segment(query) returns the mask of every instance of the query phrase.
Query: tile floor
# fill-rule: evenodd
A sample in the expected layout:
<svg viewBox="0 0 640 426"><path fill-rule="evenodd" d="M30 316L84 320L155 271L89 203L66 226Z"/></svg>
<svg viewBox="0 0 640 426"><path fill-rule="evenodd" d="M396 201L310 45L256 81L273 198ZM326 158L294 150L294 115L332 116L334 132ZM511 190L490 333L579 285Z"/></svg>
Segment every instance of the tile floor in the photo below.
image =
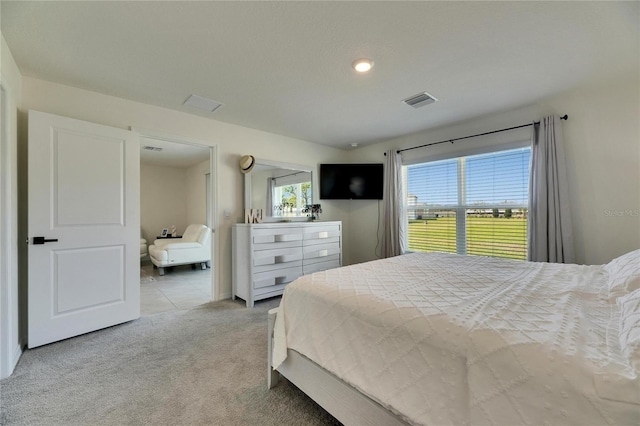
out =
<svg viewBox="0 0 640 426"><path fill-rule="evenodd" d="M170 269L165 269L165 276L159 276L157 269L153 269L153 265L149 262L142 262L141 267L141 315L148 315L175 310L188 309L201 304L208 303L211 299L211 269L203 270L199 268L192 269L190 265L177 266Z"/></svg>

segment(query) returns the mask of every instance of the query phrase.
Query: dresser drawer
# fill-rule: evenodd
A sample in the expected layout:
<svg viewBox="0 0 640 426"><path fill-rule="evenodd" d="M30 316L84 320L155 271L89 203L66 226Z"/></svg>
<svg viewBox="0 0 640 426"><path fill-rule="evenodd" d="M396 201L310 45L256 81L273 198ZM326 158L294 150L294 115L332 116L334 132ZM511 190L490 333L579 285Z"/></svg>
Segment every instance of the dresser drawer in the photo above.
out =
<svg viewBox="0 0 640 426"><path fill-rule="evenodd" d="M257 266L278 264L302 260L302 253L300 248L277 248L279 249L263 250L257 250L253 252L253 266Z"/></svg>
<svg viewBox="0 0 640 426"><path fill-rule="evenodd" d="M281 269L259 273L255 273L253 276L253 289L259 289L279 285L286 284L294 280L302 275L302 267L297 267Z"/></svg>
<svg viewBox="0 0 640 426"><path fill-rule="evenodd" d="M252 240L254 245L254 249L260 250L284 247L298 247L302 245L303 235L301 228L268 228L266 229L254 229L252 236Z"/></svg>
<svg viewBox="0 0 640 426"><path fill-rule="evenodd" d="M254 266L253 271L254 274L259 273L284 269L296 267L301 267L304 261L301 260L292 261L280 263L276 263L257 266Z"/></svg>
<svg viewBox="0 0 640 426"><path fill-rule="evenodd" d="M305 245L313 244L317 244L325 242L330 242L339 241L341 235L340 226L336 225L331 226L321 227L316 228L304 229L303 240Z"/></svg>
<svg viewBox="0 0 640 426"><path fill-rule="evenodd" d="M282 295L286 286L288 283L283 284L279 284L260 288L256 288L252 289L253 296L255 300L259 300L270 297Z"/></svg>
<svg viewBox="0 0 640 426"><path fill-rule="evenodd" d="M303 267L303 273L304 275L312 273L340 267L340 262L338 258L334 260L318 262L310 264L305 264Z"/></svg>
<svg viewBox="0 0 640 426"><path fill-rule="evenodd" d="M325 238L311 239L307 239L302 241L302 245L305 246L309 246L321 244L334 243L339 243L340 241L340 236L329 236Z"/></svg>
<svg viewBox="0 0 640 426"><path fill-rule="evenodd" d="M333 242L329 243L321 244L316 244L303 247L303 255L305 260L307 259L320 258L338 254L340 254L341 250L339 242Z"/></svg>
<svg viewBox="0 0 640 426"><path fill-rule="evenodd" d="M311 265L317 263L326 262L330 262L335 261L340 262L340 255L338 254L332 254L334 255L329 255L327 256L304 259L303 262L303 266Z"/></svg>

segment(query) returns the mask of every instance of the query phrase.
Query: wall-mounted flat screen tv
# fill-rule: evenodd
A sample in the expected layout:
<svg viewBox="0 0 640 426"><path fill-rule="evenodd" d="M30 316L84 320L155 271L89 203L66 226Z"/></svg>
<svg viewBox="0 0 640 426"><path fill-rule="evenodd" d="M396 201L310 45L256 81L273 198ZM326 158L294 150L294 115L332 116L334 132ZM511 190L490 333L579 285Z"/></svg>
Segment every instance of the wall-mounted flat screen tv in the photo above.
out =
<svg viewBox="0 0 640 426"><path fill-rule="evenodd" d="M364 164L320 164L320 199L383 199L383 163L378 163L372 164L370 163Z"/></svg>

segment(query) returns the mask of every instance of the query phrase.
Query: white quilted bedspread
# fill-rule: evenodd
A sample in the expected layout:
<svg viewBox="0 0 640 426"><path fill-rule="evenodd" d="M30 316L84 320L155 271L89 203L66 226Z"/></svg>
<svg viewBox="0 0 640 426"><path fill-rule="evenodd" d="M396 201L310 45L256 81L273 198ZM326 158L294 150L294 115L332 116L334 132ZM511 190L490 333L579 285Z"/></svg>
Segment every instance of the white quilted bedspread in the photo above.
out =
<svg viewBox="0 0 640 426"><path fill-rule="evenodd" d="M284 361L288 347L304 355L411 423L417 425L472 424L507 425L579 424L583 425L640 424L640 405L610 399L617 391L607 392L621 379L633 393L634 373L621 355L618 333L619 313L615 304L607 301L603 294L606 277L602 267L535 263L470 256L431 253L406 255L307 275L288 285L282 300L275 328L274 367Z"/></svg>

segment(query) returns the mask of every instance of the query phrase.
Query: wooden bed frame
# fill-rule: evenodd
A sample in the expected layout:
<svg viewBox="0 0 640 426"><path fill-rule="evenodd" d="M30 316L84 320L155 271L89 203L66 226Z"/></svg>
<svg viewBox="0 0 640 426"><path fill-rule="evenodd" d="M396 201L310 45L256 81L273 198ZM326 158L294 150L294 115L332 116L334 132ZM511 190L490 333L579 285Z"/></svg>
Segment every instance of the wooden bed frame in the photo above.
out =
<svg viewBox="0 0 640 426"><path fill-rule="evenodd" d="M274 387L278 382L280 374L296 386L338 420L345 425L400 426L409 425L397 415L389 411L373 400L306 357L293 350L288 349L287 358L277 369L272 368L272 354L274 326L278 308L269 310L268 317L268 374L267 379L268 389Z"/></svg>

